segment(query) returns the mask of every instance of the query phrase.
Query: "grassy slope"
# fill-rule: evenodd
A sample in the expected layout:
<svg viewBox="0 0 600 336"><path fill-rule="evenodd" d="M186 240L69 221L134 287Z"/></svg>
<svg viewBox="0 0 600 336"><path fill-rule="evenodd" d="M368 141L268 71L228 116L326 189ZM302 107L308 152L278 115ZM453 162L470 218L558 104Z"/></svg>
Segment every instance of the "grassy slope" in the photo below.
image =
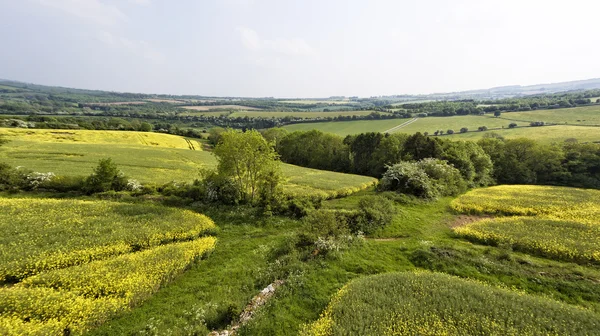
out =
<svg viewBox="0 0 600 336"><path fill-rule="evenodd" d="M278 295L258 314L257 318L242 330L242 335L285 335L294 334L302 324L316 320L337 291L350 280L368 275L388 272L412 270L422 268L480 280L491 284L517 288L532 294L541 294L557 299L591 308L600 313L600 287L596 281L600 276L600 267L586 267L572 263L565 263L539 258L494 247L485 247L456 239L451 230L452 223L456 216L449 208L450 199L442 199L432 203L397 206L399 213L390 226L375 234L361 245L344 252L337 258L311 264L301 271L299 276L286 284ZM362 194L342 199L327 201L325 206L340 209L355 207Z"/></svg>
<svg viewBox="0 0 600 336"><path fill-rule="evenodd" d="M202 167L208 168L216 166L216 160L210 152L188 149L188 145L183 137L162 134L114 131L68 131L42 130L0 129L0 134L8 134L7 139L11 141L0 148L0 161L16 166L22 166L40 172L50 172L63 175L89 175L100 159L110 157L118 164L125 174L144 183L164 183L175 180L182 181L190 181L198 176L198 169ZM288 181L286 187L290 192L309 193L328 193L339 190L360 188L375 181L374 178L305 168L291 165L283 164L282 171ZM145 140L146 134L151 138Z"/></svg>
<svg viewBox="0 0 600 336"><path fill-rule="evenodd" d="M214 328L224 328L228 321L220 321L219 315L223 315L230 306L240 311L254 295L271 281L266 275L267 263L267 251L298 227L298 222L281 218L262 220L254 218L242 209L236 208L202 210L214 220L220 229L217 246L208 258L198 263L137 308L93 331L90 335L123 335L138 334L142 330L146 330L149 324L154 324L163 335L168 328L176 335L187 335L185 328L194 328L200 332L204 331L201 319ZM195 320L196 313L200 313L200 318Z"/></svg>
<svg viewBox="0 0 600 336"><path fill-rule="evenodd" d="M292 117L305 118L331 117L342 116L365 116L374 112L372 111L341 111L319 112L263 112L246 111L242 112L236 112L229 116L233 118L238 117L267 117L265 118L273 117L282 118L288 116Z"/></svg>

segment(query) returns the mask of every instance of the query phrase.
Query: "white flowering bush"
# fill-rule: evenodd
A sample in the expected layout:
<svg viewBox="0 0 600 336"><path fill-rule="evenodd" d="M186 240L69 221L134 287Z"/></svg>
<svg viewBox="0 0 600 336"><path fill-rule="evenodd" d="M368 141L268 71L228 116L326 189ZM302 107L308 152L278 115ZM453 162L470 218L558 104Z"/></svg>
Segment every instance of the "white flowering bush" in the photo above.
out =
<svg viewBox="0 0 600 336"><path fill-rule="evenodd" d="M42 184L50 181L56 177L55 173L50 172L44 173L37 172L33 172L25 176L27 185L31 190L36 189Z"/></svg>

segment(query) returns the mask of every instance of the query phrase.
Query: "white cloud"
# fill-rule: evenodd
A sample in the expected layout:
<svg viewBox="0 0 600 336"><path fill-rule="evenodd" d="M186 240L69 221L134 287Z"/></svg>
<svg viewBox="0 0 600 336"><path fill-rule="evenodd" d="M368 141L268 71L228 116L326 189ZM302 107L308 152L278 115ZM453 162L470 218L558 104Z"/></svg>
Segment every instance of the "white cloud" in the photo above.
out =
<svg viewBox="0 0 600 336"><path fill-rule="evenodd" d="M140 56L154 63L164 63L166 59L165 55L160 52L147 42L142 40L132 40L122 36L117 36L107 31L99 31L96 35L97 40L111 47L116 48L123 49L137 56Z"/></svg>
<svg viewBox="0 0 600 336"><path fill-rule="evenodd" d="M101 25L111 26L128 19L128 18L123 12L113 5L103 3L98 0L34 0L38 3L48 7L54 8L88 22Z"/></svg>
<svg viewBox="0 0 600 336"><path fill-rule="evenodd" d="M250 28L244 27L238 27L238 31L240 35L243 46L252 51L261 51L269 53L274 53L292 56L315 56L317 51L304 40L299 38L286 39L282 38L272 39L262 39L257 32Z"/></svg>

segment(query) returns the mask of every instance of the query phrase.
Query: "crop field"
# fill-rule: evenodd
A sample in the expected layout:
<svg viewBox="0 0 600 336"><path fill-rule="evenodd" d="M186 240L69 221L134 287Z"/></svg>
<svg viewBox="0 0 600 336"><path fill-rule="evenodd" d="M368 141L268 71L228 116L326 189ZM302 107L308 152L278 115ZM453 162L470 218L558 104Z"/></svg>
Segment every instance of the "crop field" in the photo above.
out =
<svg viewBox="0 0 600 336"><path fill-rule="evenodd" d="M442 130L445 132L450 129L454 130L457 134L463 126L471 130L475 130L481 126L485 126L489 128L498 128L507 127L512 122L490 116L453 116L451 117L430 117L420 118L416 121L404 127L394 130L393 133L405 133L412 134L418 132L433 134L436 130ZM389 119L387 120L369 120L315 123L295 124L283 126L290 131L318 129L324 132L333 133L343 136L350 134L356 134L366 132L384 132L397 126L411 119ZM521 126L529 125L529 122L516 122Z"/></svg>
<svg viewBox="0 0 600 336"><path fill-rule="evenodd" d="M184 137L163 134L119 131L59 131L45 130L0 129L0 134L7 134L6 138L11 141L0 148L0 160L14 166L20 166L39 172L52 172L58 175L74 175L85 176L90 174L100 159L111 157L126 175L143 183L163 184L174 180L190 182L199 176L197 171L201 168L215 168L217 159L209 152L189 149L189 144ZM284 186L284 191L296 194L313 195L332 197L345 194L350 190L362 189L373 184L377 180L370 177L310 169L282 163L282 172L288 181ZM139 139L147 135L146 145ZM197 139L188 139L194 143ZM201 148L199 143L194 148Z"/></svg>
<svg viewBox="0 0 600 336"><path fill-rule="evenodd" d="M600 191L573 188L540 186L498 186L489 188L473 190L453 201L451 205L455 211L466 213L516 216L518 217L504 217L482 220L454 229L458 235L475 242L491 245L507 245L516 250L561 260L571 260L581 262L600 262Z"/></svg>
<svg viewBox="0 0 600 336"><path fill-rule="evenodd" d="M217 228L212 220L205 216L190 211L149 204L133 204L98 201L8 198L0 198L0 228L3 234L0 240L1 275L0 285L0 335L62 335L66 332L81 333L140 303L185 270L188 266L214 248L217 239L205 235Z"/></svg>
<svg viewBox="0 0 600 336"><path fill-rule="evenodd" d="M554 125L556 126L530 127L521 127L512 129L492 130L496 133L507 139L523 138L527 138L546 143L556 143L563 142L568 139L576 139L580 142L600 142L600 127L584 126ZM477 140L485 136L488 132L471 132L463 134L456 134L444 137L449 139L464 140Z"/></svg>
<svg viewBox="0 0 600 336"><path fill-rule="evenodd" d="M267 111L259 112L246 111L244 112L234 112L229 116L233 118L238 117L248 117L253 118L257 117L268 118L273 117L278 118L282 118L287 116L291 117L308 119L319 118L323 118L341 116L366 116L374 112L372 111L340 111L318 112L265 112ZM384 113L380 112L382 114L388 114Z"/></svg>
<svg viewBox="0 0 600 336"><path fill-rule="evenodd" d="M252 107L239 105L212 105L208 106L182 106L181 108L190 110L199 111L205 111L222 109L235 110L260 110L260 109Z"/></svg>
<svg viewBox="0 0 600 336"><path fill-rule="evenodd" d="M189 149L189 144L184 137L178 137L167 134L129 131L125 132L121 131L70 130L27 129L0 128L0 135L9 141L13 140L26 141L40 143L62 143L95 144L128 145L168 148L172 148ZM194 147L202 148L201 144L197 143L199 145ZM193 138L192 141L197 141Z"/></svg>
<svg viewBox="0 0 600 336"><path fill-rule="evenodd" d="M546 257L562 260L572 260L584 262L600 262L600 223L593 224L575 221L570 221L533 217L506 217L508 218L486 219L455 229L456 233L472 241L490 245L509 245L515 250L536 254Z"/></svg>
<svg viewBox="0 0 600 336"><path fill-rule="evenodd" d="M541 121L558 124L579 125L600 125L600 105L594 105L592 106L587 106L571 108L544 110L540 110L525 112L515 112L503 113L500 117L511 121L513 120L518 121L528 122L535 121Z"/></svg>
<svg viewBox="0 0 600 336"><path fill-rule="evenodd" d="M333 105L340 104L353 104L357 103L349 100L318 100L302 99L300 100L290 100L280 101L281 103L300 104L335 104Z"/></svg>
<svg viewBox="0 0 600 336"><path fill-rule="evenodd" d="M179 210L151 205L136 205L99 201L22 199L16 198L0 198L0 230L4 233L0 239L0 282L12 279L20 279L43 271L60 268L160 245L167 242L192 239L200 236L216 227L208 217L184 210Z"/></svg>
<svg viewBox="0 0 600 336"><path fill-rule="evenodd" d="M227 115L231 113L230 111L223 111L225 110L219 111L199 111L187 110L187 111L179 113L179 115L184 116L212 116L217 117L223 115Z"/></svg>
<svg viewBox="0 0 600 336"><path fill-rule="evenodd" d="M600 191L596 190L564 187L521 185L503 185L472 190L453 201L451 207L457 212L473 214L507 215L524 216L541 216L563 220L573 220L590 223L599 223L600 215Z"/></svg>
<svg viewBox="0 0 600 336"><path fill-rule="evenodd" d="M366 277L350 282L337 293L326 310L318 321L306 327L302 334L307 335L520 335L592 335L600 329L600 319L593 312L548 299L492 287L440 273L418 272L404 272L402 273L390 273Z"/></svg>

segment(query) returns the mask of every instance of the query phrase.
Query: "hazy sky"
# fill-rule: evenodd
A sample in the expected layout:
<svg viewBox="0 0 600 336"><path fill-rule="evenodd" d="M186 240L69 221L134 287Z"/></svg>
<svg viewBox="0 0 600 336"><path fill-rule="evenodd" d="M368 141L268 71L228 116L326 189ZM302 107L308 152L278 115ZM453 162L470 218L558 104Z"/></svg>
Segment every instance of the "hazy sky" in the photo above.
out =
<svg viewBox="0 0 600 336"><path fill-rule="evenodd" d="M231 96L322 97L334 95L361 96L454 91L517 84L534 84L600 77L600 0L570 0L434 1L318 0L42 0L0 0L0 78L71 87L134 92Z"/></svg>

